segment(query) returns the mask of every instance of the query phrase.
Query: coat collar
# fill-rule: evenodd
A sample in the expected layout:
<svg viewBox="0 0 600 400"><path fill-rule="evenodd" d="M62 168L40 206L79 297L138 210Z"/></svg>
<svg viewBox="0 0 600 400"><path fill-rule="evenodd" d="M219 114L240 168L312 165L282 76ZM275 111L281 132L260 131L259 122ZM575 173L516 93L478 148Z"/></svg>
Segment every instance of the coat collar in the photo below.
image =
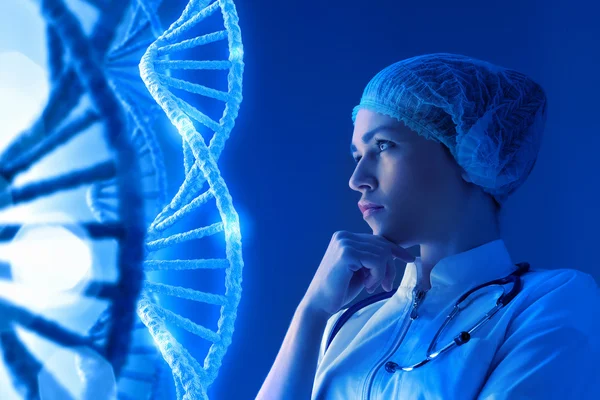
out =
<svg viewBox="0 0 600 400"><path fill-rule="evenodd" d="M472 286L506 276L518 268L514 264L502 239L498 239L461 253L455 254L442 259L433 267L430 278L432 288L457 286ZM416 285L417 265L421 263L421 258L417 257L414 262L408 263L400 286L412 288Z"/></svg>

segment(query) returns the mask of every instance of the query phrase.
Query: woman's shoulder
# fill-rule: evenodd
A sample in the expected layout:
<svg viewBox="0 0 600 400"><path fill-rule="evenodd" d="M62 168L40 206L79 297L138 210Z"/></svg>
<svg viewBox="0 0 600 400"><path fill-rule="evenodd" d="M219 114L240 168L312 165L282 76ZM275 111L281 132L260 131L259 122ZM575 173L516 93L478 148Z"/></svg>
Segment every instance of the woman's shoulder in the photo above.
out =
<svg viewBox="0 0 600 400"><path fill-rule="evenodd" d="M530 272L523 275L522 285L522 296L515 297L515 312L512 319L519 325L553 324L558 327L575 330L587 334L594 334L600 327L600 289L594 277L584 272L574 269L565 268L561 269L549 269L531 268Z"/></svg>
<svg viewBox="0 0 600 400"><path fill-rule="evenodd" d="M530 299L539 298L549 295L551 297L568 293L574 296L587 296L598 297L600 293L598 284L595 278L591 275L582 271L568 268L554 269L544 269L531 267L529 272L523 275L523 290Z"/></svg>

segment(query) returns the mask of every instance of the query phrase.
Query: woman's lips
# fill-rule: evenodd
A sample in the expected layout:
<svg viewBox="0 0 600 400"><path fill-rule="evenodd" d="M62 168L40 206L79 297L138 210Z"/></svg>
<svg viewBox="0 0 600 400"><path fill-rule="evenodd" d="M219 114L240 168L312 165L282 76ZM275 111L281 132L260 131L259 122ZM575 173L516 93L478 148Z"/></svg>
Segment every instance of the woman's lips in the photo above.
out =
<svg viewBox="0 0 600 400"><path fill-rule="evenodd" d="M373 207L371 208L367 208L363 213L363 218L365 218L383 209L383 207Z"/></svg>

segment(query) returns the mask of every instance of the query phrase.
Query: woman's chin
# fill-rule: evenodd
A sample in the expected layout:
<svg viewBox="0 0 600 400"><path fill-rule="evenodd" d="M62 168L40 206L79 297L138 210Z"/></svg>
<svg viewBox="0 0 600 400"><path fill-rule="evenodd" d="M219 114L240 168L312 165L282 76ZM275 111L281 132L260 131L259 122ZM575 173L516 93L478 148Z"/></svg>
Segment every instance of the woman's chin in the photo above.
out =
<svg viewBox="0 0 600 400"><path fill-rule="evenodd" d="M387 238L390 233L383 227L376 223L372 223L374 224L370 224L370 226L372 230L372 234L375 235L383 236Z"/></svg>
<svg viewBox="0 0 600 400"><path fill-rule="evenodd" d="M405 248L411 247L417 245L414 239L407 235L408 232L395 232L389 229L385 229L385 227L379 226L374 224L372 227L372 234L384 237L387 240L391 242L401 246Z"/></svg>

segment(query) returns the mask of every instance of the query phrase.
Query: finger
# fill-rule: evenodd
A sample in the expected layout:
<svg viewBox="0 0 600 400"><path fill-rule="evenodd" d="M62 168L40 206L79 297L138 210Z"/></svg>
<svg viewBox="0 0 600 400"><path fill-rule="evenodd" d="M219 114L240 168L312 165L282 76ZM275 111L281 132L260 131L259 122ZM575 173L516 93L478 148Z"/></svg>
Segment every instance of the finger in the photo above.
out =
<svg viewBox="0 0 600 400"><path fill-rule="evenodd" d="M394 262L390 259L387 264L387 267L384 280L383 279L382 285L383 289L388 292L392 290L394 281L395 279L396 272L396 268Z"/></svg>
<svg viewBox="0 0 600 400"><path fill-rule="evenodd" d="M399 259L405 263L409 263L414 262L416 258L405 249L401 247L397 246L392 246L392 252L394 256L395 259Z"/></svg>
<svg viewBox="0 0 600 400"><path fill-rule="evenodd" d="M368 242L347 238L340 241L346 246L351 247L362 251L366 251L377 254L385 258L395 259L399 257L397 255L394 251L394 247L384 244L386 243L372 242ZM356 269L360 268L360 266L356 266Z"/></svg>
<svg viewBox="0 0 600 400"><path fill-rule="evenodd" d="M350 264L360 263L364 267L368 269L369 275L365 282L365 287L370 288L380 281L384 277L387 258L377 254L352 248L348 251L354 260L356 261Z"/></svg>
<svg viewBox="0 0 600 400"><path fill-rule="evenodd" d="M354 237L359 240L361 239L369 243L382 245L391 250L395 257L400 259L405 262L414 262L415 258L409 251L402 247L394 243L382 236L378 235L369 234L361 233L355 233L349 232L347 237L351 238Z"/></svg>
<svg viewBox="0 0 600 400"><path fill-rule="evenodd" d="M394 256L402 261L407 263L416 261L415 260L415 256L414 256L407 250L400 246L393 243L392 244L391 242L390 247Z"/></svg>
<svg viewBox="0 0 600 400"><path fill-rule="evenodd" d="M353 271L352 277L353 281L358 283L366 289L371 286L374 279L373 275L370 273L373 268L377 269L377 265L381 264L381 257L379 254L375 254L371 253L372 258L370 258L364 254L361 255L360 252L356 252L354 257L351 257L354 259L348 265L350 270Z"/></svg>
<svg viewBox="0 0 600 400"><path fill-rule="evenodd" d="M395 267L393 261L393 254L390 247L377 242L367 242L363 240L355 240L347 236L339 241L347 250L351 255L352 261L348 264L351 271L355 272L362 268L367 272L367 276L363 283L369 294L384 281L388 269L387 265L388 261L394 271ZM373 266L369 266L371 262Z"/></svg>
<svg viewBox="0 0 600 400"><path fill-rule="evenodd" d="M349 251L356 251L352 257L352 261L348 264L351 271L355 272L362 268L366 273L364 282L366 287L379 284L385 275L386 268L385 264L388 260L392 262L393 255L390 249L377 244L367 243L349 239L343 239L344 244ZM371 272L372 267L366 267L359 260L367 255L363 254L361 255L360 251L368 253L373 260L374 265L382 265L382 272L376 271L372 273Z"/></svg>
<svg viewBox="0 0 600 400"><path fill-rule="evenodd" d="M353 248L359 250L373 253L377 255L383 256L387 256L392 257L393 255L390 248L380 243L374 242L367 242L363 240L359 239L354 239L348 238L340 241L340 244L348 248Z"/></svg>
<svg viewBox="0 0 600 400"><path fill-rule="evenodd" d="M385 276L386 265L389 258L385 258L381 256L362 261L364 266L369 270L369 275L365 281L365 287L369 289L374 290L381 282Z"/></svg>
<svg viewBox="0 0 600 400"><path fill-rule="evenodd" d="M380 253L376 253L368 250L368 249L363 250L358 248L352 247L347 252L350 258L347 263L348 268L353 272L356 272L363 269L362 273L365 274L365 278L371 275L368 268L361 262L362 258L370 257L374 259L377 259L382 257ZM369 253L369 257L368 255L362 253Z"/></svg>
<svg viewBox="0 0 600 400"><path fill-rule="evenodd" d="M371 276L368 268L364 267L363 266L357 274L360 276L360 280L357 282L360 282L360 285L366 288L366 283L368 278Z"/></svg>
<svg viewBox="0 0 600 400"><path fill-rule="evenodd" d="M386 265L384 273L384 277L372 287L370 288L373 292L380 284L384 291L388 292L392 290L394 278L395 278L395 266L393 260L387 259Z"/></svg>
<svg viewBox="0 0 600 400"><path fill-rule="evenodd" d="M369 268L363 267L361 265L361 267L358 271L353 274L352 280L354 283L364 287L369 293L372 293L372 290L369 292L370 289L367 284L372 278Z"/></svg>

